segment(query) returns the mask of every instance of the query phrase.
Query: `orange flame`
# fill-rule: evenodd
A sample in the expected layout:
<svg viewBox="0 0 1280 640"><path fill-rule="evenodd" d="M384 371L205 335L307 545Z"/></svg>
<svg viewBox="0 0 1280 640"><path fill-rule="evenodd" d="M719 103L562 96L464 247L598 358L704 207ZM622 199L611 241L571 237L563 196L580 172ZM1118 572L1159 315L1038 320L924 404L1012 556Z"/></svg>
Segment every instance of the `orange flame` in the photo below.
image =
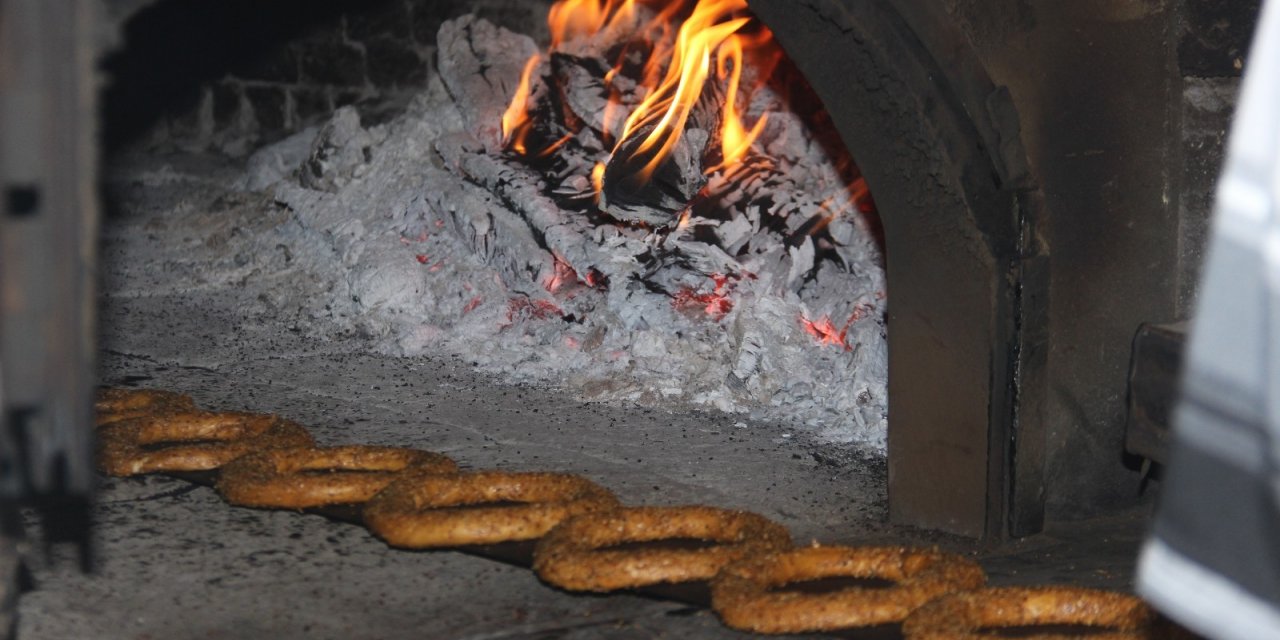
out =
<svg viewBox="0 0 1280 640"><path fill-rule="evenodd" d="M751 130L747 131L743 123L742 116L737 107L738 91L741 78L743 59L743 39L736 35L731 37L720 46L717 61L717 77L722 80L728 79L725 101L721 135L722 143L722 161L720 165L708 169L706 173L710 174L722 168L734 165L739 162L762 132L767 122L767 115L762 115Z"/></svg>
<svg viewBox="0 0 1280 640"><path fill-rule="evenodd" d="M675 149L696 104L701 100L706 83L714 77L726 89L720 133L722 162L707 173L731 167L742 159L765 128L767 119L762 115L749 130L743 121L742 92L745 52L763 49L773 38L767 28L753 28L751 36L741 33L751 20L744 16L748 0L558 0L548 15L553 50L560 50L575 40L626 29L627 35L616 65L603 79L609 93L602 117L605 141L614 145L616 155L628 139L640 142L628 151L644 162L636 177L647 181ZM525 140L533 126L529 114L533 75L546 58L538 55L528 61L516 92L502 119L505 145L523 155L529 154ZM638 51L644 55L644 65L639 78L641 101L626 115L628 107L614 82L628 55ZM591 175L598 191L602 185L599 166ZM641 24L639 6L645 5L647 20ZM614 140L615 125L621 120L621 134ZM760 64L761 72L772 68ZM605 42L617 42L610 35Z"/></svg>
<svg viewBox="0 0 1280 640"><path fill-rule="evenodd" d="M735 18L726 20L732 13L746 9L746 0L700 0L692 13L680 28L667 72L659 84L641 103L626 121L622 137L624 141L649 126L654 126L635 151L652 155L640 172L640 178L646 181L669 155L677 143L692 110L699 99L711 69L711 53L750 21L746 18Z"/></svg>
<svg viewBox="0 0 1280 640"><path fill-rule="evenodd" d="M502 130L504 143L522 155L527 153L526 138L532 126L532 121L528 114L528 101L532 92L532 76L541 61L541 55L534 54L526 63L516 92L502 119Z"/></svg>
<svg viewBox="0 0 1280 640"><path fill-rule="evenodd" d="M594 35L607 27L630 19L634 16L636 0L605 0L602 5L601 0L560 0L551 9L548 16L548 22L551 32L551 48L555 50L574 38Z"/></svg>
<svg viewBox="0 0 1280 640"><path fill-rule="evenodd" d="M594 190L596 201L598 202L604 186L604 178L606 167L605 162L598 162L594 167L591 176L591 180Z"/></svg>
<svg viewBox="0 0 1280 640"><path fill-rule="evenodd" d="M604 85L609 88L609 96L602 117L603 140L606 144L610 143L618 114L622 106L620 91L612 84L621 68L621 62L608 72L604 78Z"/></svg>

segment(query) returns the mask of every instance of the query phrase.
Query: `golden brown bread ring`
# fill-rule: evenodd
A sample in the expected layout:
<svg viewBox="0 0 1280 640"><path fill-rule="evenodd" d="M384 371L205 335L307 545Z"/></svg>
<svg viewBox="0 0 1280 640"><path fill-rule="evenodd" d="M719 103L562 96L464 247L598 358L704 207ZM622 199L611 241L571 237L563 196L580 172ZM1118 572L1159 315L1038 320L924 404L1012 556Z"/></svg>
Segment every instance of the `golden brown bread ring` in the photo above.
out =
<svg viewBox="0 0 1280 640"><path fill-rule="evenodd" d="M663 583L675 583L710 579L726 564L747 556L791 547L790 535L784 527L757 514L703 506L633 507L581 516L562 523L541 540L535 550L534 569L544 581L567 590L603 592ZM665 540L695 540L713 542L711 546L695 549L650 548L616 549L607 548L630 543L660 542Z"/></svg>
<svg viewBox="0 0 1280 640"><path fill-rule="evenodd" d="M712 606L728 627L760 633L797 633L871 626L901 622L915 609L937 597L953 591L975 589L986 583L985 573L977 563L967 558L942 552L935 548L818 546L814 545L747 559L727 567L712 582ZM892 587L881 588L853 586L828 593L804 593L776 590L789 584L833 577L874 578L896 582Z"/></svg>
<svg viewBox="0 0 1280 640"><path fill-rule="evenodd" d="M536 539L564 519L575 515L617 507L618 501L611 492L580 476L562 473L525 473L476 472L446 476L407 473L367 503L363 514L366 525L391 546L416 549L488 544Z"/></svg>
<svg viewBox="0 0 1280 640"><path fill-rule="evenodd" d="M246 454L267 449L313 445L314 441L304 427L278 416L235 412L182 412L147 416L108 424L98 429L99 443L97 458L99 469L108 475L127 476L156 472L201 471L216 469Z"/></svg>
<svg viewBox="0 0 1280 640"><path fill-rule="evenodd" d="M984 630L1013 627L1031 627L1049 625L1076 625L1096 628L1101 632L1087 636L1092 640L1135 640L1152 638L1157 619L1153 611L1138 598L1125 594L1075 587L1054 586L1050 587L999 587L949 595L922 607L908 617L903 626L904 637L910 640L974 640L991 637ZM1047 630L1044 634L1018 635L1029 640L1057 640L1068 637L1059 630Z"/></svg>
<svg viewBox="0 0 1280 640"><path fill-rule="evenodd" d="M99 427L116 422L160 413L187 412L196 411L196 406L189 396L168 391L145 389L116 389L99 389L95 401L95 425Z"/></svg>
<svg viewBox="0 0 1280 640"><path fill-rule="evenodd" d="M457 464L447 457L436 453L405 448L351 445L324 448L306 447L268 450L248 454L229 463L221 469L216 487L226 501L234 505L259 508L302 509L337 504L360 504L368 501L407 469L427 473L457 473Z"/></svg>

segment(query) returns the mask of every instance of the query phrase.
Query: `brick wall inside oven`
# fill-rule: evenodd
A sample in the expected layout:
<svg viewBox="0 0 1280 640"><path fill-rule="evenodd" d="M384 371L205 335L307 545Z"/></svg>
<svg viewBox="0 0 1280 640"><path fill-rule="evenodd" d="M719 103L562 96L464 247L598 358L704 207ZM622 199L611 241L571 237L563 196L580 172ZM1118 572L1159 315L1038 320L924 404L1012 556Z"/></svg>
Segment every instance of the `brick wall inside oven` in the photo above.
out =
<svg viewBox="0 0 1280 640"><path fill-rule="evenodd" d="M502 26L545 38L545 14L550 1L508 0L249 0L166 0L153 2L134 13L124 25L122 46L104 64L108 84L104 98L108 150L139 146L148 149L212 150L236 156L325 119L336 108L353 103L372 119L386 106L398 104L425 85L432 72L436 32L444 20L472 11Z"/></svg>

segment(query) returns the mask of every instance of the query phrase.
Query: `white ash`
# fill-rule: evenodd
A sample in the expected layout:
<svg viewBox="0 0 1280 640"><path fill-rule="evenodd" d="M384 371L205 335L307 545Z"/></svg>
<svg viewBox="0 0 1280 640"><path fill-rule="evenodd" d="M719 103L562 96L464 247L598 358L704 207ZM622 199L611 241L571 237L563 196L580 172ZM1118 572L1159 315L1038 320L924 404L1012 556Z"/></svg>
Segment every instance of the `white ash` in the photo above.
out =
<svg viewBox="0 0 1280 640"><path fill-rule="evenodd" d="M771 113L760 153L729 176L714 174L706 188L732 209L662 227L626 224L568 205L592 191L585 176L604 148L588 124L567 148L558 176L541 173L501 150L497 122L535 45L525 37L466 16L442 27L440 73L398 118L366 129L353 108L341 108L317 134L298 170L282 178L280 163L297 156L298 138L258 151L237 186L272 194L263 218L279 222L249 234L235 234L199 279L203 282L231 282L258 291L262 301L321 335L367 335L382 352L397 354L447 353L461 355L483 370L499 372L513 381L555 384L588 399L719 409L804 429L823 441L858 443L882 452L885 446L887 357L882 257L868 228L856 213L831 213L824 203L848 195L845 180L800 118L781 110L782 99L757 96L752 109ZM821 344L801 323L827 318L842 344Z"/></svg>

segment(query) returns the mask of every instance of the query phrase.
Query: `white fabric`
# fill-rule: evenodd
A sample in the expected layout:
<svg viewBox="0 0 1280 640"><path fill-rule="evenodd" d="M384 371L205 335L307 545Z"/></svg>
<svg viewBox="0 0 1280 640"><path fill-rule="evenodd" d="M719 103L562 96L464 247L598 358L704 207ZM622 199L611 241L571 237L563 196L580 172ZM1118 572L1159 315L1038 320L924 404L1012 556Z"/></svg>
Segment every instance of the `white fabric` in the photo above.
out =
<svg viewBox="0 0 1280 640"><path fill-rule="evenodd" d="M1140 561L1140 592L1143 597L1171 618L1203 635L1219 640L1263 640L1280 638L1280 614L1267 603L1258 599L1217 574L1191 561L1157 540L1145 545Z"/></svg>
<svg viewBox="0 0 1280 640"><path fill-rule="evenodd" d="M1228 640L1280 639L1280 603L1267 600L1276 595L1275 565L1280 532L1272 531L1280 513L1280 157L1280 0L1265 2L1251 51L1230 140L1224 175L1219 183L1211 243L1185 363L1182 404L1174 427L1174 460L1167 472L1170 486L1180 482L1183 492L1168 491L1156 520L1155 534L1145 546L1138 569L1138 591L1165 614L1203 636ZM1225 540L1237 540L1244 548L1226 549ZM1241 526L1245 520L1252 529L1222 529ZM1240 562L1241 558L1257 558L1256 563ZM1199 494L1195 505L1189 494ZM1212 520L1216 515L1232 521Z"/></svg>

